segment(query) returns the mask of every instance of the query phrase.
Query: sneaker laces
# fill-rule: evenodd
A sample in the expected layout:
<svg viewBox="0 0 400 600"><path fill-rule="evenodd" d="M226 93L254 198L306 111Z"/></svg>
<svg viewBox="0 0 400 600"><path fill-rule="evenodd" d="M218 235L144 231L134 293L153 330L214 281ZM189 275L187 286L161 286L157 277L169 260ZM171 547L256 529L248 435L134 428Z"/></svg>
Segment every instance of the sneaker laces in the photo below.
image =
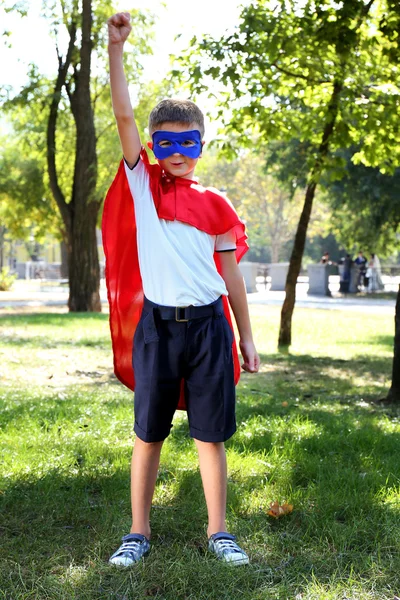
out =
<svg viewBox="0 0 400 600"><path fill-rule="evenodd" d="M135 555L138 551L143 542L137 541L139 540L131 540L133 541L128 541L123 543L117 551L114 556L120 556L128 554L132 554Z"/></svg>
<svg viewBox="0 0 400 600"><path fill-rule="evenodd" d="M217 547L221 552L221 553L225 553L227 552L232 553L234 552L240 554L244 554L244 553L234 541L232 540L222 538L215 541L214 542Z"/></svg>

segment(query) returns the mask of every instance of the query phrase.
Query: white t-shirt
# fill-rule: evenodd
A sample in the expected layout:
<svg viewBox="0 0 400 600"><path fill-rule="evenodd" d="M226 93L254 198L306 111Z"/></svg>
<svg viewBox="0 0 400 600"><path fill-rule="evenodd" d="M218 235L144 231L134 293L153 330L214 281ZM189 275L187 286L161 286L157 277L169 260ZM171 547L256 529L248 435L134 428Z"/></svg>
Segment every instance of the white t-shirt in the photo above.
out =
<svg viewBox="0 0 400 600"><path fill-rule="evenodd" d="M210 235L183 222L159 219L150 190L149 176L141 159L132 170L125 164L125 170L133 198L137 229L137 242L139 263L145 297L160 305L172 306L205 305L217 300L219 296L228 294L224 281L217 271L213 255L215 251L236 250L236 239L233 230L218 236Z"/></svg>

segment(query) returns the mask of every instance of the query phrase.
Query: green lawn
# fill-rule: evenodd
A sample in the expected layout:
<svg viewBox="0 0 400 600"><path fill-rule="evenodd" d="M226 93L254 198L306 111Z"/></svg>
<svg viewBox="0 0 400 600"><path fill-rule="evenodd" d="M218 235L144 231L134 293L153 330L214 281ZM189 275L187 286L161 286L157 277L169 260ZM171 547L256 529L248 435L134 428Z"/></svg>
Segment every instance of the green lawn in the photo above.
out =
<svg viewBox="0 0 400 600"><path fill-rule="evenodd" d="M164 446L152 514L153 547L146 561L127 571L111 568L106 561L130 526L129 475L133 418L132 396L113 377L107 315L29 314L3 314L0 318L0 541L0 598L7 600L124 600L154 598L169 600L354 599L392 600L400 591L400 410L372 403L386 394L390 377L394 325L392 317L330 311L295 309L292 353L280 356L276 351L279 312L276 307L251 306L254 329L263 364L260 375L243 375L237 391L238 432L227 444L229 471L228 524L250 555L251 565L234 569L219 563L206 553L206 511L193 442L189 439L184 412L177 414L172 433ZM286 500L294 505L293 513L276 521L267 515L270 502Z"/></svg>

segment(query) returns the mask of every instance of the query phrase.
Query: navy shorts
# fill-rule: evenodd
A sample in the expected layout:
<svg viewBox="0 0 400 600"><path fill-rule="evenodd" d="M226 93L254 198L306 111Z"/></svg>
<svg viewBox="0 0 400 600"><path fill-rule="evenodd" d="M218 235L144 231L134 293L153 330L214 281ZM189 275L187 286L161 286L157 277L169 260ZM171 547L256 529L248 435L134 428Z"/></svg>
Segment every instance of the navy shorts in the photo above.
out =
<svg viewBox="0 0 400 600"><path fill-rule="evenodd" d="M146 442L162 441L169 435L180 394L181 384L183 379L190 433L192 437L204 442L222 442L231 437L236 430L234 373L232 349L233 335L223 311L222 298L206 307L190 307L186 310L159 306L145 299L142 313L134 337L133 364L135 375L135 432L139 438ZM213 313L203 316L206 311Z"/></svg>

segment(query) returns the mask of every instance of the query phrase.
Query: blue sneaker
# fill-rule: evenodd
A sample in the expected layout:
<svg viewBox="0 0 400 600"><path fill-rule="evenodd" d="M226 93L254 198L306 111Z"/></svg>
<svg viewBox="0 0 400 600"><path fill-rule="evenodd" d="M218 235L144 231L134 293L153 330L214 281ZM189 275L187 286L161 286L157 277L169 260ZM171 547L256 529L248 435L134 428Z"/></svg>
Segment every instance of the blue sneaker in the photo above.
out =
<svg viewBox="0 0 400 600"><path fill-rule="evenodd" d="M140 561L150 550L150 541L143 535L134 533L126 535L122 538L122 542L123 542L116 552L110 557L109 562L110 564L127 567L131 566Z"/></svg>
<svg viewBox="0 0 400 600"><path fill-rule="evenodd" d="M249 564L249 557L239 546L236 542L236 538L234 535L224 532L219 532L210 536L208 546L209 550L217 556L221 560L233 566L239 565Z"/></svg>

